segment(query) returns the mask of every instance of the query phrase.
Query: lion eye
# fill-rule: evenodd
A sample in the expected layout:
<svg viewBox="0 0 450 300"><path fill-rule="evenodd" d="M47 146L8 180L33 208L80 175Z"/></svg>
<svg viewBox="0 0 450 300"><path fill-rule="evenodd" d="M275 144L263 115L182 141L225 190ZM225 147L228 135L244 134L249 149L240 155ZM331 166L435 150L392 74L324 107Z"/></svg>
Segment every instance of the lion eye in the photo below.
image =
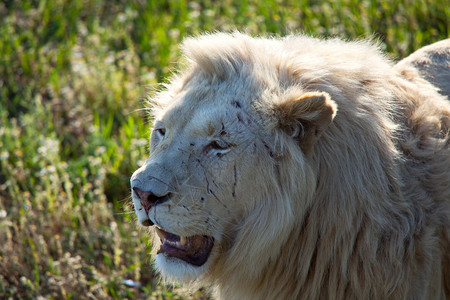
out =
<svg viewBox="0 0 450 300"><path fill-rule="evenodd" d="M154 131L156 133L160 136L163 137L165 135L166 131L166 129L164 128L155 128Z"/></svg>
<svg viewBox="0 0 450 300"><path fill-rule="evenodd" d="M214 153L218 156L221 156L226 153L230 150L230 148L228 144L222 141L218 140L219 141L214 141L210 142L205 148L204 151L205 153L212 152L216 152Z"/></svg>
<svg viewBox="0 0 450 300"><path fill-rule="evenodd" d="M163 127L154 127L153 131L152 132L150 141L151 147L157 145L164 137L166 133L166 129Z"/></svg>
<svg viewBox="0 0 450 300"><path fill-rule="evenodd" d="M163 136L165 135L166 131L166 129L164 128L157 128L156 131Z"/></svg>
<svg viewBox="0 0 450 300"><path fill-rule="evenodd" d="M228 147L229 146L224 143L218 142L220 141L214 141L209 144L211 148L211 149L220 150L224 150L228 148Z"/></svg>

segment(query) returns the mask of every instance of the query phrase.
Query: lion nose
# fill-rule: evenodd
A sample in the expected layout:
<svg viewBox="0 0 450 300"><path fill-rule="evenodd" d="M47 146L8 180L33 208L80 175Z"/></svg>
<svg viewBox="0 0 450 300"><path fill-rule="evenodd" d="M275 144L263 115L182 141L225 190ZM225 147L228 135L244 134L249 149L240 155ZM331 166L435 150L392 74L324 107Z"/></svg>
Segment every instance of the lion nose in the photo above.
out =
<svg viewBox="0 0 450 300"><path fill-rule="evenodd" d="M162 203L170 199L170 193L166 194L167 195L159 196L154 194L150 191L145 191L140 189L136 187L133 187L134 192L135 192L140 200L141 204L144 208L146 213L148 214L149 210L154 206Z"/></svg>

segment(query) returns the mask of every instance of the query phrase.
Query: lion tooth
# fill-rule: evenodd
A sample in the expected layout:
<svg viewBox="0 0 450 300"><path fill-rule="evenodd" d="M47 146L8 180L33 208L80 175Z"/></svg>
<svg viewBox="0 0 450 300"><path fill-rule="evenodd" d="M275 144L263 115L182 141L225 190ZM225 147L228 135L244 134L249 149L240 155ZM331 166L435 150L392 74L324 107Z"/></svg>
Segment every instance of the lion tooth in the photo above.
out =
<svg viewBox="0 0 450 300"><path fill-rule="evenodd" d="M184 248L187 243L187 237L185 236L179 236L179 240L178 241L174 241L167 238L167 233L165 232L161 229L157 227L155 227L157 235L158 235L160 239L162 244L166 244L171 245L177 247Z"/></svg>
<svg viewBox="0 0 450 300"><path fill-rule="evenodd" d="M165 237L163 232L157 227L156 228L156 232L159 237L161 240L165 240Z"/></svg>

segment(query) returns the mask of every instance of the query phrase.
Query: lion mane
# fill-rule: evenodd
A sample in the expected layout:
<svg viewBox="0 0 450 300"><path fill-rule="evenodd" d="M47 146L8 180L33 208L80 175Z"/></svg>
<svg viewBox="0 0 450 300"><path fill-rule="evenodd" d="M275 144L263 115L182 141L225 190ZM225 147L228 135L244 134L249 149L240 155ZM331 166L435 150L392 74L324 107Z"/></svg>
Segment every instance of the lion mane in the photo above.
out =
<svg viewBox="0 0 450 300"><path fill-rule="evenodd" d="M450 299L450 102L410 64L394 64L383 55L376 43L365 41L324 40L301 35L294 35L282 38L256 38L237 32L232 34L216 33L188 39L183 43L184 66L151 101L155 122L149 159L132 177L133 199L138 219L144 225L154 225L162 243L155 265L165 278L212 286L216 297L223 299ZM154 200L148 194L159 196Z"/></svg>

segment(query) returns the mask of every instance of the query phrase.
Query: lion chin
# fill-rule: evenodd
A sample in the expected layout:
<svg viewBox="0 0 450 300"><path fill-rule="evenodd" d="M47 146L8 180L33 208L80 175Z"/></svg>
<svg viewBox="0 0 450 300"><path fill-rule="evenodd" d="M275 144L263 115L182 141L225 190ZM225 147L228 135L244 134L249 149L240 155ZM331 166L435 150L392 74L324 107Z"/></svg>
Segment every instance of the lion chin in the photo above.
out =
<svg viewBox="0 0 450 300"><path fill-rule="evenodd" d="M155 265L156 269L159 273L164 274L167 280L174 282L192 282L196 280L202 276L206 269L205 267L201 267L192 265L191 264L177 258L172 257L162 253L160 253L155 256Z"/></svg>
<svg viewBox="0 0 450 300"><path fill-rule="evenodd" d="M236 32L231 34L218 33L185 40L182 47L186 64L150 101L153 123L148 160L131 177L132 199L138 223L152 229L156 270L167 280L211 287L216 298L226 299L450 299L450 100L450 39L424 48L395 65L385 57L374 43L367 41L344 42L338 39L323 40L295 34L284 38L255 38Z"/></svg>

